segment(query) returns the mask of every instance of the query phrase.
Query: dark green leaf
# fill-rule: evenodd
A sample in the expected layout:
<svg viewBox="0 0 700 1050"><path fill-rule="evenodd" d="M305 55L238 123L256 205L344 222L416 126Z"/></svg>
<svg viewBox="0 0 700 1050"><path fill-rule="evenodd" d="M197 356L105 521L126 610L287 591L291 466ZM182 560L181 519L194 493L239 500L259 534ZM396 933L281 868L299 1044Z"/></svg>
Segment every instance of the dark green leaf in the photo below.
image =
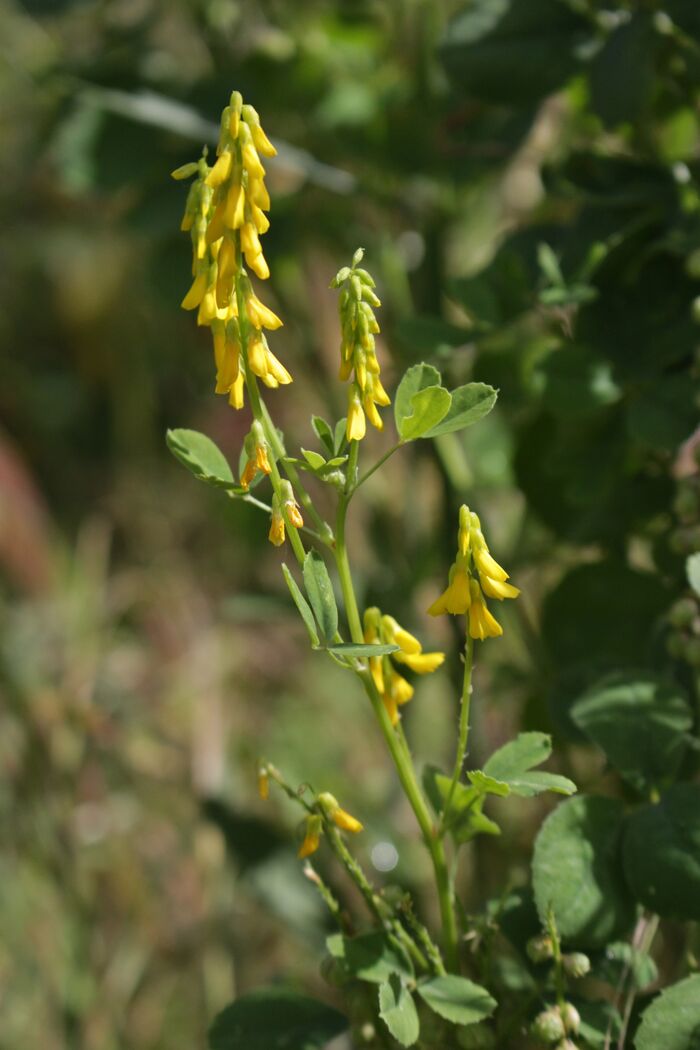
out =
<svg viewBox="0 0 700 1050"><path fill-rule="evenodd" d="M393 1037L403 1046L412 1046L418 1038L420 1029L418 1015L413 998L397 974L393 974L379 986L379 1013Z"/></svg>
<svg viewBox="0 0 700 1050"><path fill-rule="evenodd" d="M336 634L338 626L338 612L332 586L328 572L321 555L314 551L309 551L305 558L303 568L303 575L306 592L313 610L322 640L326 643L332 642Z"/></svg>
<svg viewBox="0 0 700 1050"><path fill-rule="evenodd" d="M451 391L451 403L447 412L439 423L422 436L432 437L461 430L474 424L488 414L495 405L497 397L497 391L492 387L483 383L470 383Z"/></svg>
<svg viewBox="0 0 700 1050"><path fill-rule="evenodd" d="M386 980L393 974L399 974L409 978L413 976L413 970L408 957L397 949L382 932L372 932L352 937L334 934L327 938L326 944L329 952L341 965L343 970L347 975L372 983L380 983Z"/></svg>
<svg viewBox="0 0 700 1050"><path fill-rule="evenodd" d="M432 1010L450 1022L460 1025L469 1025L488 1017L496 1007L497 1003L484 988L463 977L454 975L435 976L418 984L416 991Z"/></svg>
<svg viewBox="0 0 700 1050"><path fill-rule="evenodd" d="M544 822L536 841L533 862L533 883L536 902L541 919L545 924L550 906L563 940L584 949L599 947L628 930L634 920L635 906L624 880L618 849L623 817L623 805L616 800L600 797L582 796L562 802Z"/></svg>
<svg viewBox="0 0 700 1050"><path fill-rule="evenodd" d="M692 715L684 690L674 682L645 672L613 674L592 687L572 708L572 719L605 753L611 763L629 783L641 791L674 776L686 750L686 735L692 724Z"/></svg>
<svg viewBox="0 0 700 1050"><path fill-rule="evenodd" d="M575 998L573 1004L579 1012L580 1018L579 1034L586 1047L590 1046L594 1050L609 1050L611 1035L613 1040L612 1046L616 1045L615 1041L620 1033L622 1020L618 1010L610 1003L602 1001L591 1001Z"/></svg>
<svg viewBox="0 0 700 1050"><path fill-rule="evenodd" d="M623 858L626 877L635 897L649 909L663 917L700 921L700 784L676 784L665 793L658 804L650 804L637 811L629 818L623 841Z"/></svg>
<svg viewBox="0 0 700 1050"><path fill-rule="evenodd" d="M640 11L614 29L593 62L590 75L591 101L593 108L600 116L606 126L613 127L623 122L636 121L644 111L649 101L653 87L654 63L654 49L658 38L654 31L650 14Z"/></svg>
<svg viewBox="0 0 700 1050"><path fill-rule="evenodd" d="M282 569L289 591L306 627L311 643L315 647L319 645L319 637L317 632L313 614L311 608L302 594L291 573L286 564L282 563Z"/></svg>
<svg viewBox="0 0 700 1050"><path fill-rule="evenodd" d="M643 1013L641 1023L634 1040L635 1050L697 1050L700 1046L700 974L694 974L664 990L660 994Z"/></svg>
<svg viewBox="0 0 700 1050"><path fill-rule="evenodd" d="M347 1028L347 1021L340 1013L323 1003L292 992L276 988L258 990L236 1000L217 1016L209 1032L209 1050L323 1050L327 1043Z"/></svg>
<svg viewBox="0 0 700 1050"><path fill-rule="evenodd" d="M317 436L323 445L328 455L333 457L335 450L335 444L333 434L329 425L321 416L315 415L312 418L312 426Z"/></svg>

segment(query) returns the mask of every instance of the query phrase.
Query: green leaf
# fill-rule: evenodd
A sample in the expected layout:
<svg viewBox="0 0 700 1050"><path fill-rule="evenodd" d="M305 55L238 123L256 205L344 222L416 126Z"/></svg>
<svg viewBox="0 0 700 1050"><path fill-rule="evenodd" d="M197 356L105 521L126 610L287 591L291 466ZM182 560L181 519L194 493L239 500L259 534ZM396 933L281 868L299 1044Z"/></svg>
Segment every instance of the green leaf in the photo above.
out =
<svg viewBox="0 0 700 1050"><path fill-rule="evenodd" d="M633 813L628 821L623 841L623 858L625 874L635 897L649 909L665 918L700 921L700 784L676 784L664 794L658 804L647 805Z"/></svg>
<svg viewBox="0 0 700 1050"><path fill-rule="evenodd" d="M289 591L306 627L312 646L316 647L319 646L319 639L313 614L311 608L303 595L286 564L282 562L282 569Z"/></svg>
<svg viewBox="0 0 700 1050"><path fill-rule="evenodd" d="M341 965L343 971L349 976L372 983L381 983L386 980L393 974L399 974L409 978L413 977L413 970L409 959L392 944L383 933L376 931L348 938L340 933L329 936L326 941L327 950Z"/></svg>
<svg viewBox="0 0 700 1050"><path fill-rule="evenodd" d="M326 461L324 457L318 453L314 451L301 448L302 454L308 465L315 471L325 466L326 465Z"/></svg>
<svg viewBox="0 0 700 1050"><path fill-rule="evenodd" d="M306 592L313 610L322 640L327 644L333 641L338 627L338 612L332 586L328 572L322 557L315 551L309 551L304 559L303 576Z"/></svg>
<svg viewBox="0 0 700 1050"><path fill-rule="evenodd" d="M478 382L473 382L460 387L451 392L451 403L448 410L439 423L422 436L430 438L461 430L476 423L490 412L496 403L497 391L490 385Z"/></svg>
<svg viewBox="0 0 700 1050"><path fill-rule="evenodd" d="M433 1011L452 1023L462 1025L470 1025L490 1016L496 1007L497 1003L484 988L463 977L454 975L436 976L419 984L416 989L417 993Z"/></svg>
<svg viewBox="0 0 700 1050"><path fill-rule="evenodd" d="M235 487L234 478L227 460L214 442L205 435L197 431L185 429L167 430L166 442L173 455L198 479L218 487L229 488Z"/></svg>
<svg viewBox="0 0 700 1050"><path fill-rule="evenodd" d="M686 572L688 581L695 594L700 598L700 552L696 552L688 557L686 561Z"/></svg>
<svg viewBox="0 0 700 1050"><path fill-rule="evenodd" d="M411 414L403 417L398 424L399 435L404 442L428 436L428 432L432 430L447 414L451 403L451 397L448 391L439 386L433 386L420 390L411 397Z"/></svg>
<svg viewBox="0 0 700 1050"><path fill-rule="evenodd" d="M346 430L347 424L347 420L345 416L336 423L334 430L334 450L336 455L341 455L348 443Z"/></svg>
<svg viewBox="0 0 700 1050"><path fill-rule="evenodd" d="M482 809L485 797L476 787L457 783L451 800L447 828L457 844L469 842L478 834L500 835L501 830L498 825L483 814ZM441 773L436 767L428 766L423 771L423 781L428 797L437 814L441 814L452 783L451 778Z"/></svg>
<svg viewBox="0 0 700 1050"><path fill-rule="evenodd" d="M410 417L413 413L412 399L417 394L426 389L441 386L441 376L438 370L432 366L422 362L409 368L401 379L394 398L394 414L397 431L402 435L402 424L404 419Z"/></svg>
<svg viewBox="0 0 700 1050"><path fill-rule="evenodd" d="M505 783L511 792L521 797L532 797L545 791L549 791L569 795L576 791L576 785L566 777L556 774L530 769L548 759L551 753L551 739L549 735L537 732L520 733L515 740L511 741L495 752L484 765L483 773L496 781Z"/></svg>
<svg viewBox="0 0 700 1050"><path fill-rule="evenodd" d="M208 1043L210 1050L323 1050L329 1041L347 1029L347 1021L339 1012L319 1001L277 988L258 990L236 1000L217 1016L209 1032Z"/></svg>
<svg viewBox="0 0 700 1050"><path fill-rule="evenodd" d="M503 781L494 778L486 774L480 770L468 771L468 778L481 794L491 794L502 797L507 797L511 792L510 786Z"/></svg>
<svg viewBox="0 0 700 1050"><path fill-rule="evenodd" d="M674 682L646 672L616 673L605 678L590 689L572 708L572 719L605 753L610 762L631 785L642 792L674 776L679 767L686 749L686 735L692 724L692 715L684 689Z"/></svg>
<svg viewBox="0 0 700 1050"><path fill-rule="evenodd" d="M601 947L609 941L626 933L634 921L635 906L625 882L618 850L624 812L622 802L602 797L581 796L564 801L546 819L536 839L533 861L533 883L537 907L543 925L551 907L562 939L583 949Z"/></svg>
<svg viewBox="0 0 700 1050"><path fill-rule="evenodd" d="M576 48L591 33L587 21L558 0L473 0L450 21L441 50L443 60L454 84L469 96L487 102L521 107L533 104L565 83L580 67Z"/></svg>
<svg viewBox="0 0 700 1050"><path fill-rule="evenodd" d="M644 1012L634 1040L635 1050L697 1050L700 1046L700 974L694 974L664 990L659 995Z"/></svg>
<svg viewBox="0 0 700 1050"><path fill-rule="evenodd" d="M313 415L311 420L314 431L327 452L329 456L333 456L335 451L335 445L332 431L329 424L321 417L317 415Z"/></svg>
<svg viewBox="0 0 700 1050"><path fill-rule="evenodd" d="M328 651L332 652L340 656L351 657L356 657L362 659L386 655L398 651L400 647L394 644L379 644L341 643L328 646Z"/></svg>
<svg viewBox="0 0 700 1050"><path fill-rule="evenodd" d="M418 1015L413 998L397 974L393 974L379 986L379 1013L393 1037L403 1046L411 1046L417 1041L420 1029Z"/></svg>

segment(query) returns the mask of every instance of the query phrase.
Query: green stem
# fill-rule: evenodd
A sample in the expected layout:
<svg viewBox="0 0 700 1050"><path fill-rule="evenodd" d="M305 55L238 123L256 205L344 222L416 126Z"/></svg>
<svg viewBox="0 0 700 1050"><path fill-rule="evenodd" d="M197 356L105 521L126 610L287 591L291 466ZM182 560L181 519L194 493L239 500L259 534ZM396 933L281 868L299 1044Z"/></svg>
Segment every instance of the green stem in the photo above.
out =
<svg viewBox="0 0 700 1050"><path fill-rule="evenodd" d="M444 805L440 825L440 831L443 832L448 821L449 813L455 792L461 776L467 752L472 688L473 656L473 638L469 635L467 626L467 635L465 645L463 687L460 702L459 730L457 750L452 780Z"/></svg>
<svg viewBox="0 0 700 1050"><path fill-rule="evenodd" d="M458 970L457 931L452 894L443 842L437 834L426 802L420 789L408 749L392 725L389 715L368 669L357 672L363 683L397 771L403 789L414 812L423 838L432 860L436 881L447 961L450 969ZM337 511L335 558L351 636L354 643L363 644L364 636L350 569L345 538L345 526L353 475L357 462L357 442L351 442L348 467L348 490L341 496Z"/></svg>
<svg viewBox="0 0 700 1050"><path fill-rule="evenodd" d="M360 478L354 487L354 490L358 488L374 474L394 453L404 445L404 441L400 441L393 446L367 471Z"/></svg>
<svg viewBox="0 0 700 1050"><path fill-rule="evenodd" d="M281 493L281 479L277 465L275 449L279 444L279 438L276 431L263 407L256 377L250 368L248 357L248 324L242 287L240 279L242 275L239 267L235 280L235 290L237 305L241 348L247 386L253 417L261 424L267 441L274 453L270 458L270 478L273 490L278 499L291 545L299 564L304 565L305 549L296 529L289 520ZM240 258L240 237L237 233L237 252Z"/></svg>

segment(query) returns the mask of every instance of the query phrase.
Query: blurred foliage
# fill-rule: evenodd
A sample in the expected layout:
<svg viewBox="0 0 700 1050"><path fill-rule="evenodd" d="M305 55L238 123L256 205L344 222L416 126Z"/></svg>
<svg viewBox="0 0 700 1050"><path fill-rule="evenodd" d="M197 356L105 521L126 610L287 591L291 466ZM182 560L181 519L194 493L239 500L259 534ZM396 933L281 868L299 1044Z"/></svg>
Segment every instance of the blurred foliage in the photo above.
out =
<svg viewBox="0 0 700 1050"><path fill-rule="evenodd" d="M452 554L455 509L465 499L479 510L525 594L499 651L487 650L477 680L475 763L520 727L555 730L561 771L593 789L604 773L598 753L582 747L585 719L569 712L613 672L675 679L690 696L697 730L698 608L684 576L684 558L700 548L697 319L700 314L700 18L696 0L600 4L592 0L313 0L302 5L263 0L10 0L2 6L0 237L3 312L0 318L0 696L1 1044L109 1050L202 1044L211 1015L236 992L283 974L311 987L326 918L287 848L293 810L276 817L253 802L253 740L293 776L312 778L366 817L369 848L398 827L399 876L420 898L426 867L368 713L342 677L308 657L259 515L193 488L164 451L165 427L201 427L236 459L248 420L212 398L209 342L176 307L187 286L188 247L178 230L183 194L166 174L217 135L212 122L234 86L254 102L281 154L270 168L272 305L286 321L277 341L295 377L296 411L279 398L285 428L308 444L310 414L341 415L331 274L362 243L381 281L383 357L390 375L423 358L440 368L451 387L473 379L500 387L499 407L479 428L418 445L390 468L408 496L398 505L378 474L367 487L371 503L351 534L367 597L442 645L450 625L426 625L422 613ZM503 815L504 834L470 854L461 893L467 909L482 905L498 887L523 882L546 801ZM421 760L449 755L453 688L447 673L424 685L407 715ZM678 959L699 947L669 924L657 955L665 984L678 975ZM658 823L642 808L630 835L630 866ZM697 747L677 757L682 780L696 775ZM623 799L629 790L613 774L604 783Z"/></svg>

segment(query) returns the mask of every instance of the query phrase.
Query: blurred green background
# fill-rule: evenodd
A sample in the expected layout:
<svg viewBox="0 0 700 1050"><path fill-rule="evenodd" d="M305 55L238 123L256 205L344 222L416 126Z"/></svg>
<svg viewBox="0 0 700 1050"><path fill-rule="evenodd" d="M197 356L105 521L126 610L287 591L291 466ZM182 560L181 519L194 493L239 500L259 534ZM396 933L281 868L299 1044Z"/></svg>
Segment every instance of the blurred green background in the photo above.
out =
<svg viewBox="0 0 700 1050"><path fill-rule="evenodd" d="M409 364L428 359L453 385L474 377L501 388L498 409L474 429L410 447L373 479L352 515L350 542L361 594L418 633L427 648L448 648L447 668L422 683L404 718L419 761L450 762L459 668L453 625L425 617L453 555L456 508L466 501L483 516L492 547L525 593L514 609L497 609L507 634L478 653L473 762L522 727L555 732L559 767L588 789L622 790L570 727L567 709L594 676L619 666L671 666L692 687L697 674L699 638L668 626L666 611L684 591L683 558L700 547L696 448L700 253L700 10L694 0L605 4L557 0L107 0L6 0L0 6L0 254L0 997L0 1046L113 1050L203 1046L210 1018L236 993L281 976L328 997L317 968L327 920L294 855L296 812L282 799L265 806L255 796L255 758L260 752L293 780L331 791L368 826L359 849L370 868L395 845L398 865L376 879L407 883L430 914L428 866L366 703L351 678L308 649L259 513L196 485L164 449L166 427L191 426L211 435L235 464L249 418L214 396L210 337L178 305L189 284L189 243L178 230L185 191L168 173L216 140L217 119L233 87L255 106L280 153L267 175L273 205L265 249L272 273L263 297L286 321L273 346L296 380L268 401L291 442L314 448L309 416L344 414L344 391L337 382L338 333L331 277L361 244L383 298L380 356L389 389ZM465 857L460 893L468 911L527 877L532 838L551 801L510 805L503 834ZM389 432L362 445L368 466L392 441ZM325 857L326 876L344 893L352 891Z"/></svg>

